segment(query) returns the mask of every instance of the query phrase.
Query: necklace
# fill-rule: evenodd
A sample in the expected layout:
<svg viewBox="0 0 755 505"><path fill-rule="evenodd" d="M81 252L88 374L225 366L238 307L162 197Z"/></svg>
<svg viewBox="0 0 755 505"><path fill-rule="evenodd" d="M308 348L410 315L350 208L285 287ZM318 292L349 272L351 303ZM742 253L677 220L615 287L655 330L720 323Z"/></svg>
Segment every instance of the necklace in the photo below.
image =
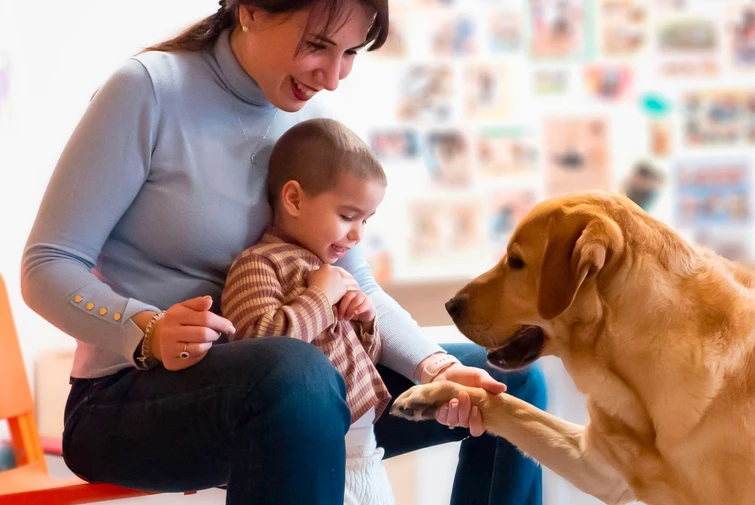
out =
<svg viewBox="0 0 755 505"><path fill-rule="evenodd" d="M250 140L235 104L232 102L233 109L238 121L247 144L251 152L250 159L252 165L256 165L257 162L256 157L257 152L267 137L275 118L279 110L280 109L276 108L268 124L264 134L258 142L256 147L253 148Z"/></svg>

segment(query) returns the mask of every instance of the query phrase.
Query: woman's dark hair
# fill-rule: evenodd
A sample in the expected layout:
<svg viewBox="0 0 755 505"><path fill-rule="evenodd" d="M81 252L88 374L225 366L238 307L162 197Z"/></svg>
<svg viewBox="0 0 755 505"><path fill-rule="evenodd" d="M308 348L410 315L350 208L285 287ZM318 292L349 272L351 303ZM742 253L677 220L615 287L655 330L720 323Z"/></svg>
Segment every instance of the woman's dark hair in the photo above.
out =
<svg viewBox="0 0 755 505"><path fill-rule="evenodd" d="M370 45L367 50L372 51L380 48L384 43L388 35L389 15L388 0L220 0L220 6L217 12L193 25L174 38L147 48L145 51L200 51L212 46L223 30L235 27L238 21L238 9L243 6L257 7L271 14L293 13L311 7L317 17L317 21L324 20L321 35L328 35L333 25L343 21L344 12L350 3L355 2L375 12L375 19L369 31L365 42ZM310 19L308 24L312 24L314 20Z"/></svg>

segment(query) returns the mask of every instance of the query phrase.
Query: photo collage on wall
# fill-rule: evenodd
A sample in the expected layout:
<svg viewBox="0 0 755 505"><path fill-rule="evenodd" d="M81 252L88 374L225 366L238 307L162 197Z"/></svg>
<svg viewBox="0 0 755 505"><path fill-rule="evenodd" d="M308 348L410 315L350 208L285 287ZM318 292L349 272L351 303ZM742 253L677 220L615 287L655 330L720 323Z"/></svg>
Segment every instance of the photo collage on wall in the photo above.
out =
<svg viewBox="0 0 755 505"><path fill-rule="evenodd" d="M368 249L373 265L380 264L381 282L475 276L501 258L516 224L539 200L586 190L621 191L650 213L700 240L715 245L718 235L711 230L752 225L750 162L753 156L726 152L755 150L755 2L731 1L724 8L710 0L397 0L391 1L391 29L385 47L367 55L361 65L365 80L374 84L365 129L367 140L389 173L388 197L392 210L372 219L382 222ZM727 251L739 250L730 243L734 233L719 238ZM717 178L718 169L728 173Z"/></svg>

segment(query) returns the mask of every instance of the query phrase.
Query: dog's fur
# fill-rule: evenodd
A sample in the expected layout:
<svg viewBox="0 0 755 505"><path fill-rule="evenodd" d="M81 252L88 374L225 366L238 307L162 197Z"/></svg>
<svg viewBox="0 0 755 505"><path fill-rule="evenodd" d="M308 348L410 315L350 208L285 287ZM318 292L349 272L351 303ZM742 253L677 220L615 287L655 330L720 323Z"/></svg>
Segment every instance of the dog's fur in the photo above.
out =
<svg viewBox="0 0 755 505"><path fill-rule="evenodd" d="M438 407L465 389L482 412L484 429L506 439L583 490L612 505L639 500L651 505L748 505L755 502L755 277L745 268L707 251L687 244L677 234L622 196L587 194L550 200L537 205L514 231L506 256L491 270L469 283L447 305L458 328L470 339L489 348L505 348L525 324L539 327L545 342L541 347L535 338L521 360L498 359L498 365L506 369L526 364L540 355L557 355L587 400L590 421L586 428L561 420L507 394L493 395L445 381L413 388L397 399L391 413L413 419L432 419ZM489 357L494 365L501 352L491 351ZM505 353L522 355L522 349Z"/></svg>

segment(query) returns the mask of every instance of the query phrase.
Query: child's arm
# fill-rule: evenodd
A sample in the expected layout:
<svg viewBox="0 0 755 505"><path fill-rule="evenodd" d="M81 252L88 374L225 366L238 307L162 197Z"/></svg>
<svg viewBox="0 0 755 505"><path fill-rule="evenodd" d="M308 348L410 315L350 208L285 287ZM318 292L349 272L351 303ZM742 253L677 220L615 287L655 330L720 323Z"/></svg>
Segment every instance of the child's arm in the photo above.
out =
<svg viewBox="0 0 755 505"><path fill-rule="evenodd" d="M237 330L231 338L235 340L265 336L287 336L310 342L335 322L332 306L324 292L317 287L311 286L299 296L284 305L284 292L272 260L256 254L242 254L231 267L221 299L221 309L224 316L231 321Z"/></svg>

